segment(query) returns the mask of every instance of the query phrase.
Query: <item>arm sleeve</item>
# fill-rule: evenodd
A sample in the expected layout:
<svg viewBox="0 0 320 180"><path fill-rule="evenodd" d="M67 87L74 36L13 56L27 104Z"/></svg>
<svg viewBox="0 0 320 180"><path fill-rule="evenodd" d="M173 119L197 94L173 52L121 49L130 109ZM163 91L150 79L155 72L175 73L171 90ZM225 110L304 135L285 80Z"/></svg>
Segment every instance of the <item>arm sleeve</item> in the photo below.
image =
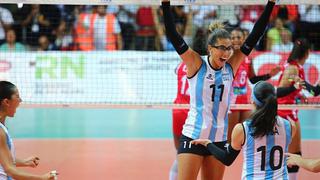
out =
<svg viewBox="0 0 320 180"><path fill-rule="evenodd" d="M255 76L249 79L252 84L254 84L260 81L265 81L271 78L272 77L268 74L264 74L266 75Z"/></svg>
<svg viewBox="0 0 320 180"><path fill-rule="evenodd" d="M314 96L318 96L320 93L320 86L319 85L315 86L314 86L309 83L305 81L305 83L307 91L308 91Z"/></svg>
<svg viewBox="0 0 320 180"><path fill-rule="evenodd" d="M292 85L288 87L281 87L277 88L276 92L277 94L277 98L280 98L288 95L296 90L297 89L293 86L295 85Z"/></svg>
<svg viewBox="0 0 320 180"><path fill-rule="evenodd" d="M237 157L240 152L240 151L233 149L231 145L228 145L225 149L221 149L212 143L209 143L207 146L207 148L212 155L221 162L225 165L230 166L234 161Z"/></svg>
<svg viewBox="0 0 320 180"><path fill-rule="evenodd" d="M184 53L188 50L189 47L178 32L176 30L172 15L170 9L170 2L162 2L162 7L164 19L164 23L166 31L166 35L172 44L179 55L183 54Z"/></svg>
<svg viewBox="0 0 320 180"><path fill-rule="evenodd" d="M241 51L246 55L248 56L256 45L256 44L263 34L268 24L268 22L274 6L275 4L274 2L268 1L268 2L263 12L255 24L252 31L246 39L244 43L241 47Z"/></svg>

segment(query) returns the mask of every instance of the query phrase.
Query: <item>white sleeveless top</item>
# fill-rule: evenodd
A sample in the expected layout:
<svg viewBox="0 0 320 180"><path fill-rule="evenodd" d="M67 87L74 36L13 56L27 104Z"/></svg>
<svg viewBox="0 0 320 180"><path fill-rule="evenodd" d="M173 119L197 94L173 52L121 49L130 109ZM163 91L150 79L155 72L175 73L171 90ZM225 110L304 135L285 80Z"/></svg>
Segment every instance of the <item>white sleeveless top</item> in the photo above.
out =
<svg viewBox="0 0 320 180"><path fill-rule="evenodd" d="M184 124L182 133L183 135L193 139L203 138L205 139L209 139L213 142L219 142L227 140L228 123L228 112L231 98L230 97L232 89L233 75L233 71L231 65L227 63L220 69L218 70L213 69L209 62L208 56L206 60L202 60L202 64L199 70L193 77L188 79L189 84L190 100L190 109L185 124Z"/></svg>
<svg viewBox="0 0 320 180"><path fill-rule="evenodd" d="M15 163L15 150L14 145L12 139L9 134L7 128L1 123L0 122L0 126L4 131L6 135L7 145L11 153L14 163ZM7 176L7 175L4 170L2 166L0 164L0 180L14 180L11 177Z"/></svg>
<svg viewBox="0 0 320 180"><path fill-rule="evenodd" d="M286 161L286 157L284 153L288 152L288 147L291 142L291 126L289 121L282 118L278 116L277 120L276 131L274 134L263 136L265 137L257 138L256 139L251 135L254 129L250 127L251 120L244 121L243 124L245 131L245 142L243 146L243 156L244 158L243 163L242 180L288 180L288 174Z"/></svg>

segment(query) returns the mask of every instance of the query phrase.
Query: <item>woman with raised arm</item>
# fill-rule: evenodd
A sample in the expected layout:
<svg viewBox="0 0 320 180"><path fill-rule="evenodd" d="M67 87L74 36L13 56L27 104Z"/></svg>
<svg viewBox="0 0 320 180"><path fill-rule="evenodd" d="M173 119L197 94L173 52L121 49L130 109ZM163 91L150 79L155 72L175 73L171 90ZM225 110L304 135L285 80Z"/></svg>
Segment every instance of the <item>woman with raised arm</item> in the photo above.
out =
<svg viewBox="0 0 320 180"><path fill-rule="evenodd" d="M227 114L230 104L230 96L234 75L245 56L249 55L259 39L263 34L268 23L270 15L275 4L275 0L269 0L264 11L259 18L251 32L239 50L233 50L231 40L230 34L221 24L217 23L210 26L211 33L208 39L208 57L204 59L187 45L181 36L177 33L170 10L170 2L167 0L162 0L162 5L166 35L187 67L187 75L189 84L190 100L190 108L187 119L183 128L182 134L178 151L178 179L183 180L196 180L200 168L202 168L202 179L223 179L224 165L211 156L209 151L204 146L199 146L191 145L190 141L194 139L203 138L209 139L221 148L226 144L228 127L228 121Z"/></svg>

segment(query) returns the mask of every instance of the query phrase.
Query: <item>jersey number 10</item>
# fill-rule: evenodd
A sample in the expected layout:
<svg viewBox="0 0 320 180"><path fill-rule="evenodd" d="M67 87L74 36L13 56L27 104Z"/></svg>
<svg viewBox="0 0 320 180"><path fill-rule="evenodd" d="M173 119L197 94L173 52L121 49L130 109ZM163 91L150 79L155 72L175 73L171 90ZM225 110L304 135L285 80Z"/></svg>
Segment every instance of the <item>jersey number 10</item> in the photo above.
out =
<svg viewBox="0 0 320 180"><path fill-rule="evenodd" d="M282 167L283 157L283 150L281 146L273 146L270 152L269 159L269 164L271 169L274 170L280 169ZM262 146L258 148L257 147L257 152L260 152L261 150L261 171L265 171L266 161L266 146ZM279 164L277 165L273 164L276 162L274 162L275 152L278 151L279 151Z"/></svg>

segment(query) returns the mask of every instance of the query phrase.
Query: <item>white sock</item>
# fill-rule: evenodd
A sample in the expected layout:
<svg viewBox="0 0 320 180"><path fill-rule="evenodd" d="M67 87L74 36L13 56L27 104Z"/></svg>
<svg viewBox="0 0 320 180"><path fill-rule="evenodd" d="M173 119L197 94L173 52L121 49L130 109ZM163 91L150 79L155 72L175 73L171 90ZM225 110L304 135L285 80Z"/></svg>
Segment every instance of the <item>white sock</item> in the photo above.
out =
<svg viewBox="0 0 320 180"><path fill-rule="evenodd" d="M170 171L169 176L169 180L177 180L178 171L178 167L177 160L175 160L172 165Z"/></svg>
<svg viewBox="0 0 320 180"><path fill-rule="evenodd" d="M297 180L297 174L299 173L288 173L289 175L289 180Z"/></svg>

